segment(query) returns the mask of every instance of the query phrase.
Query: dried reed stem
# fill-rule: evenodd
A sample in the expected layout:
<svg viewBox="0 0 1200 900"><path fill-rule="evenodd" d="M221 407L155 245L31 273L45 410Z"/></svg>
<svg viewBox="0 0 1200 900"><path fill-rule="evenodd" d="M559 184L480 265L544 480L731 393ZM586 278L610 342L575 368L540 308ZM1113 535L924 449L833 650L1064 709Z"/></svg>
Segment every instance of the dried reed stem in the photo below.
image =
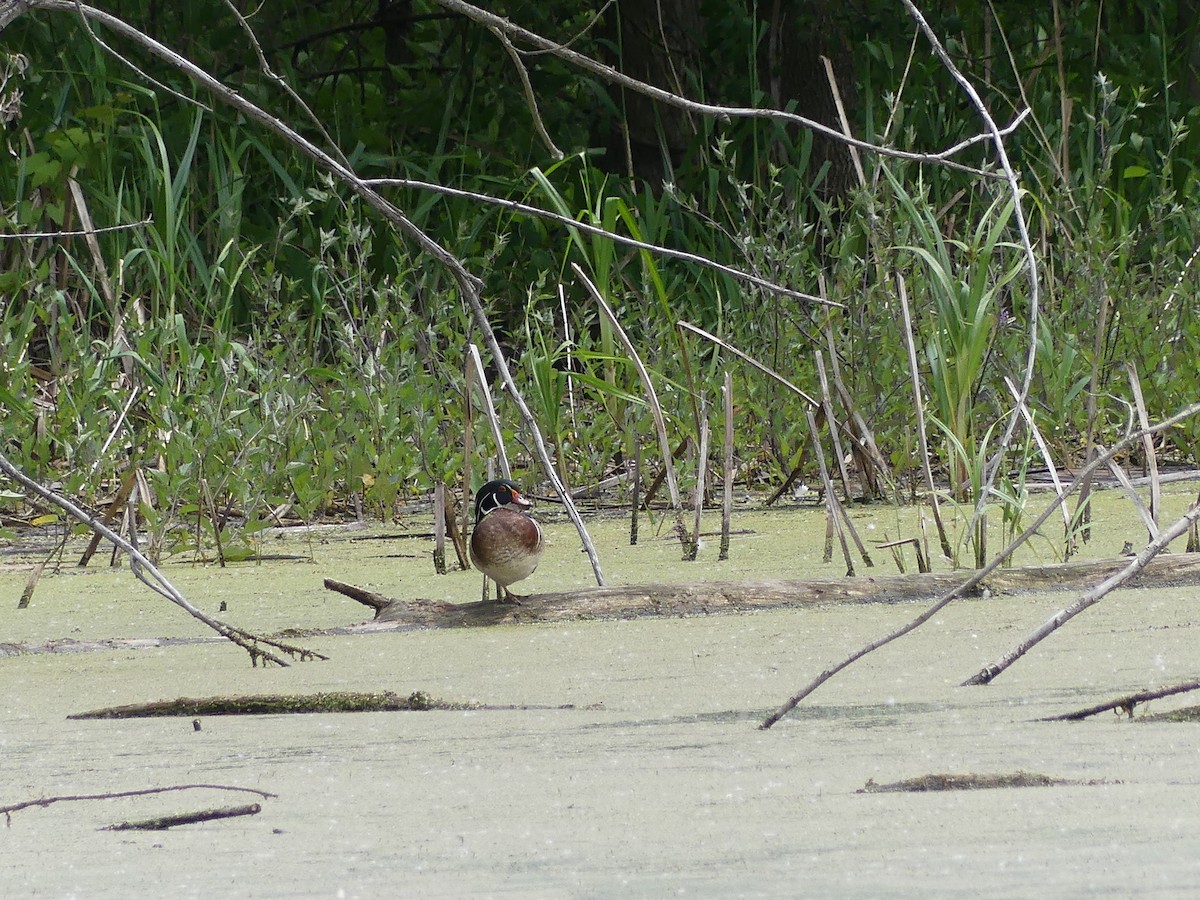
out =
<svg viewBox="0 0 1200 900"><path fill-rule="evenodd" d="M690 559L695 561L699 548L699 542L707 476L707 462L710 426L708 421L706 404L702 401L700 408L700 431L697 461L697 480L693 497L694 509L694 526L689 546Z"/></svg>
<svg viewBox="0 0 1200 900"><path fill-rule="evenodd" d="M1149 515L1151 522L1149 534L1152 540L1158 531L1157 525L1161 508L1161 486L1156 452L1153 437L1147 433L1142 439L1144 474L1148 474L1150 481ZM1149 418L1136 366L1131 360L1126 365L1128 375L1138 417L1139 425L1144 431L1149 425Z"/></svg>
<svg viewBox="0 0 1200 900"><path fill-rule="evenodd" d="M734 469L733 465L734 453L732 382L731 372L725 371L722 389L724 421L723 486L721 536L718 560L723 561L729 558L730 529L733 495Z"/></svg>
<svg viewBox="0 0 1200 900"><path fill-rule="evenodd" d="M472 342L468 348L469 361L475 372L475 380L479 388L479 393L484 402L484 411L493 436L501 475L503 479L511 480L511 471L503 439L502 430L493 402L482 363L479 348Z"/></svg>
<svg viewBox="0 0 1200 900"><path fill-rule="evenodd" d="M921 456L928 498L938 534L943 555L949 559L953 558L953 551L941 516L936 487L933 480L927 436L924 419L924 408L915 340L905 281L898 274L896 279L904 326L903 334L909 359L914 398L915 416L918 440L918 450Z"/></svg>
<svg viewBox="0 0 1200 900"><path fill-rule="evenodd" d="M673 457L661 405L649 374L630 338L621 325L614 312L595 286L576 262L571 266L610 324L638 373L651 411L663 461L665 477L672 507L676 517L676 528L683 550L685 559L694 558L694 549L689 545L693 543L684 524L682 506L673 461Z"/></svg>
<svg viewBox="0 0 1200 900"><path fill-rule="evenodd" d="M433 561L436 574L443 575L447 573L445 557L446 513L446 491L444 483L440 481L434 486L434 507L433 511L435 547L433 553Z"/></svg>

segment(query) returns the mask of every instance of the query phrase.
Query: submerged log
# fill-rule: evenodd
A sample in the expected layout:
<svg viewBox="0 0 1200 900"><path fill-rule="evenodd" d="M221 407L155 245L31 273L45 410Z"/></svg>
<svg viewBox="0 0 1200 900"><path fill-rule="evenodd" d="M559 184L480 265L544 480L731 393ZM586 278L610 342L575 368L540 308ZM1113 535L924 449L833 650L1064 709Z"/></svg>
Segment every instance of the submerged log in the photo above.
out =
<svg viewBox="0 0 1200 900"><path fill-rule="evenodd" d="M421 599L396 600L327 578L324 587L361 601L375 610L375 620L365 628L408 629L462 627L501 624L669 616L682 617L751 610L849 603L888 603L936 598L958 586L970 576L969 570L957 572L925 573L812 579L613 586L539 594L522 598L519 605L478 602L461 604ZM997 570L985 580L980 593L988 595L1085 589L1128 565L1128 558L1119 558ZM1156 557L1127 587L1164 587L1200 584L1200 553Z"/></svg>
<svg viewBox="0 0 1200 900"><path fill-rule="evenodd" d="M130 830L164 830L182 825L257 814L261 811L261 806L258 802L248 805L210 809L193 812L158 817L146 820L122 822L103 827L99 830L117 831Z"/></svg>

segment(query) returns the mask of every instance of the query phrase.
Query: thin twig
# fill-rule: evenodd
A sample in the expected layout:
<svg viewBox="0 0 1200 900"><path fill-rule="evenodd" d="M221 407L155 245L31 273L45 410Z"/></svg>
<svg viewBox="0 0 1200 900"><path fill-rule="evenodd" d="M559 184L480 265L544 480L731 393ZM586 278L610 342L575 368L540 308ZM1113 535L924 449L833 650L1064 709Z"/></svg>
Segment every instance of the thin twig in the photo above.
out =
<svg viewBox="0 0 1200 900"><path fill-rule="evenodd" d="M140 221L133 223L99 227L86 230L70 231L0 233L0 240L39 239L57 239L65 237L85 237L89 234L97 234L141 228L153 223L153 218L149 217Z"/></svg>
<svg viewBox="0 0 1200 900"><path fill-rule="evenodd" d="M215 790L252 793L267 799L276 798L276 794L253 788L212 784L187 784L153 788L139 789L126 791L76 795L59 795L20 802L0 807L0 812L6 816L7 825L11 828L11 813L35 807L47 807L55 803L118 799L189 790Z"/></svg>
<svg viewBox="0 0 1200 900"><path fill-rule="evenodd" d="M843 518L840 513L839 504L827 467L819 435L819 428L812 407L806 407L805 412L812 446L818 465L819 472L823 486L827 511L827 536L826 557L828 557L830 531L835 532L839 540L846 566L846 576L853 576L855 572L853 557L849 550L843 526Z"/></svg>
<svg viewBox="0 0 1200 900"><path fill-rule="evenodd" d="M1029 345L1026 357L1025 371L1020 387L1020 402L1024 403L1028 398L1034 377L1037 355L1037 334L1040 306L1040 282L1037 257L1032 245L1022 201L1022 191L1018 177L1010 161L1004 141L1004 134L991 115L975 87L960 71L936 35L912 0L902 0L945 68L968 96L990 134L995 154L1012 198L1013 211L1028 276L1029 295L1028 336ZM1021 418L1019 411L1014 409L1008 418L998 449L987 466L975 508L974 518L978 520L983 515L991 489L1001 469L1007 450Z"/></svg>
<svg viewBox="0 0 1200 900"><path fill-rule="evenodd" d="M1013 396L1045 463L1056 494L1063 497L1063 487L1055 462L1027 403L1022 400L1018 390L1011 380L1005 375L1004 382ZM1061 508L1065 528L1069 531L1070 527L1070 514L1064 503Z"/></svg>
<svg viewBox="0 0 1200 900"><path fill-rule="evenodd" d="M469 364L474 372L474 381L478 385L480 394L484 402L484 410L494 439L501 475L505 480L511 480L512 476L506 449L504 445L502 428L492 399L478 347L472 342L468 348Z"/></svg>
<svg viewBox="0 0 1200 900"><path fill-rule="evenodd" d="M831 94L834 102L842 132L847 138L852 138L852 132L838 85L832 62L827 56L821 54L820 59L824 67ZM847 148L860 186L866 186L866 178L859 149L850 143Z"/></svg>
<svg viewBox="0 0 1200 900"><path fill-rule="evenodd" d="M898 274L896 279L903 320L903 335L908 355L913 391L919 455L921 460L928 498L937 529L943 556L950 560L954 555L946 529L941 516L937 490L933 477L924 416L924 405L914 331L905 282L902 276Z"/></svg>
<svg viewBox="0 0 1200 900"><path fill-rule="evenodd" d="M680 320L677 325L703 337L728 351L778 382L804 400L811 409L816 409L821 405L812 397L781 375L731 344L703 329L688 322Z"/></svg>
<svg viewBox="0 0 1200 900"><path fill-rule="evenodd" d="M700 411L700 425L699 444L697 458L697 480L694 493L694 525L692 534L689 540L689 551L691 555L691 560L695 560L698 553L707 474L708 449L710 426L708 421L706 405L702 400Z"/></svg>
<svg viewBox="0 0 1200 900"><path fill-rule="evenodd" d="M871 429L857 408L841 376L837 350L831 323L827 317L825 330L830 372L836 392L849 416L846 426L852 442L852 450L858 460L864 481L864 493L870 500L883 497L879 485L879 478L890 485L892 478L886 461L876 445Z"/></svg>
<svg viewBox="0 0 1200 900"><path fill-rule="evenodd" d="M830 387L825 365L823 352L819 349L813 354L821 390L822 407L826 421L829 426L833 454L847 501L851 500L851 489L849 472L846 464L844 452L838 434L839 428L834 412Z"/></svg>
<svg viewBox="0 0 1200 900"><path fill-rule="evenodd" d="M445 557L446 509L446 485L439 480L434 489L434 536L435 546L433 554L434 569L436 574L443 575L447 573Z"/></svg>
<svg viewBox="0 0 1200 900"><path fill-rule="evenodd" d="M536 131L555 160L562 160L564 156L563 152L555 145L546 128L539 109L537 99L526 68L519 52L505 33L496 27L489 27L490 31L497 37L513 62L522 85L528 108L532 117Z"/></svg>
<svg viewBox="0 0 1200 900"><path fill-rule="evenodd" d="M285 79L274 71L269 64L260 42L246 18L231 0L225 0L225 5L237 20L250 43L257 57L260 69L265 76L279 87L305 114L310 123L319 131L331 153L344 165L349 166L349 162L327 130L324 123Z"/></svg>
<svg viewBox="0 0 1200 900"><path fill-rule="evenodd" d="M1150 482L1149 514L1151 521L1149 532L1152 539L1157 536L1157 524L1161 507L1161 489L1157 459L1153 439L1147 435L1142 442L1145 470L1142 474L1148 475ZM1149 417L1136 366L1131 360L1126 365L1139 425L1144 429L1149 425Z"/></svg>
<svg viewBox="0 0 1200 900"><path fill-rule="evenodd" d="M722 390L724 421L723 486L721 538L718 561L728 560L729 552L730 532L733 497L734 465L733 401L732 378L730 371L725 371Z"/></svg>
<svg viewBox="0 0 1200 900"><path fill-rule="evenodd" d="M137 75L157 89L172 96L186 106L190 105L210 114L212 109L195 99L175 90L168 85L156 79L123 55L119 53L99 36L92 27L90 9L77 1L67 0L64 5L52 7L77 12L83 27L97 44L107 52L133 70ZM46 4L32 0L23 6L26 8L40 8ZM18 3L17 8L21 9L23 4Z"/></svg>
<svg viewBox="0 0 1200 900"><path fill-rule="evenodd" d="M1113 458L1108 461L1108 468L1131 501L1146 527L1151 540L1156 539L1160 533L1157 523L1135 489L1129 477L1121 466ZM1103 445L1098 443L1097 447L1102 453L1104 449Z"/></svg>

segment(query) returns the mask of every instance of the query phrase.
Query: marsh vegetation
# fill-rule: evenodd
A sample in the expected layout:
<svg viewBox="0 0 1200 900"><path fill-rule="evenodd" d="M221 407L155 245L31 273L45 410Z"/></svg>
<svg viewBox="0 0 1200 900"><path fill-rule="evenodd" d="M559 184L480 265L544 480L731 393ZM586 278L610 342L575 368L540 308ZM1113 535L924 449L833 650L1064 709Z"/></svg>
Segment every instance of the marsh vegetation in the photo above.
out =
<svg viewBox="0 0 1200 900"><path fill-rule="evenodd" d="M358 11L332 5L243 17L234 4L129 5L118 13L56 0L1 4L0 98L10 129L8 164L0 168L0 428L9 465L110 523L148 562L229 565L270 555L269 528L347 521L396 523L447 487L461 512L493 459L544 501L638 510L677 530L687 579L704 580L699 521L718 493L775 504L816 496L825 504L828 548L839 538L846 568L891 544L899 564L981 572L1007 561L1020 535L1047 561L1130 552L1140 566L1178 537L1196 547L1194 504L1166 514L1165 476L1191 477L1196 444L1200 191L1195 2L1122 9L1084 1L1066 18L1059 4L1016 3L1011 13L944 5L864 18L824 2L767 21L754 3L704 11L706 45L655 89L596 63L605 58L636 71L629 10L557 3L509 10L512 22L458 0L405 4L342 31ZM798 24L845 40L820 79L784 92L781 42ZM6 527L54 529L65 539L85 526L16 479L4 492ZM1139 526L1106 554L1116 527L1093 513L1098 478L1122 488ZM897 524L878 541L854 543L854 511L868 509ZM828 110L794 112L816 83ZM661 106L648 120L636 108L649 97ZM790 58L817 64L823 47Z"/></svg>

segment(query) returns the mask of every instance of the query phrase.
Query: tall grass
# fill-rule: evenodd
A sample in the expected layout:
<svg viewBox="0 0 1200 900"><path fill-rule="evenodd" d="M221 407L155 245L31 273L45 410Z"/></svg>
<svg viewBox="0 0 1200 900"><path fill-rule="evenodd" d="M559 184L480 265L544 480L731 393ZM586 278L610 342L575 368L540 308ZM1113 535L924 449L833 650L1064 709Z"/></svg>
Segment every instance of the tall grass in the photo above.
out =
<svg viewBox="0 0 1200 900"><path fill-rule="evenodd" d="M42 48L16 164L0 168L1 211L8 228L42 231L77 227L67 178L79 181L96 225L149 223L100 235L99 265L78 238L0 243L0 432L17 462L93 502L133 464L146 470L153 493L143 512L161 546L187 546L207 488L250 537L283 505L310 519L357 495L380 518L461 470L462 361L473 327L444 271L412 253L340 188L253 128L125 80L90 41L54 35ZM698 121L693 145L667 185L637 185L603 172L596 154L582 150L555 164L513 141L503 126L505 89L455 73L442 86L407 84L402 89L427 126L405 146L366 121L387 99L371 95L357 121L344 86L329 93L331 126L353 157L362 171L460 182L536 202L572 218L705 255L811 292L819 288L844 308L826 312L589 236L430 195L397 196L414 221L453 248L486 281L489 304L569 483L593 480L630 455L650 428L634 377L603 320L564 276L579 261L641 347L661 392L675 444L698 434L701 399L719 396L724 366L715 353L682 340L674 322L686 318L727 339L801 385L814 385L813 353L831 332L848 388L901 482L916 475L909 376L890 276L900 268L914 296L931 412L945 436L934 463L951 491L967 500L996 434L988 425L1008 407L1002 380L1019 366L1027 330L1008 326L1025 315L1008 225L1012 209L982 194L976 181L936 167L879 167L863 190L831 198L808 167L812 138L760 123ZM1000 105L1028 95L1038 126L1012 138L1047 283L1033 405L1060 461L1078 460L1089 427L1107 440L1124 425L1123 379L1108 377L1115 362L1135 361L1153 412L1173 408L1196 394L1200 323L1193 299L1200 276L1193 252L1199 230L1196 115L1183 111L1167 77L1147 90L1095 77L1073 88L1074 118L1054 129L1066 88L1038 74L1018 81L994 62L991 100ZM860 102L863 133L921 149L945 146L978 129L947 97L933 65L905 57L872 42ZM740 472L753 485L778 485L808 443L804 408L769 381L739 372L736 390ZM547 109L585 149L586 136L565 86ZM1003 484L1005 515L1018 522L1027 451ZM563 334L557 288L565 280L570 340ZM1183 433L1175 455L1191 460L1198 434ZM116 303L103 296L102 274L116 288ZM575 410L564 409L567 384L574 385ZM1088 412L1093 367L1099 376Z"/></svg>

